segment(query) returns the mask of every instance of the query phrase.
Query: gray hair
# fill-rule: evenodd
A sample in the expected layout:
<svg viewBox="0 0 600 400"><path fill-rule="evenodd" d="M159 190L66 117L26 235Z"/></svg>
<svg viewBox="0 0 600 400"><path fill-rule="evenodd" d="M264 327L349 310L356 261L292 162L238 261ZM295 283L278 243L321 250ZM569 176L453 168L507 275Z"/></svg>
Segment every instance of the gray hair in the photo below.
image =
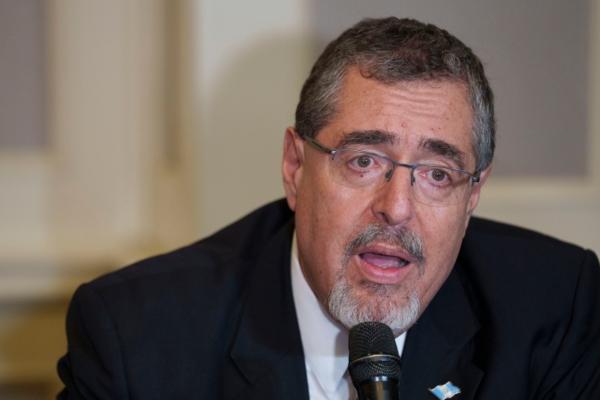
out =
<svg viewBox="0 0 600 400"><path fill-rule="evenodd" d="M335 113L338 94L345 74L350 66L357 66L364 77L389 84L401 81L442 80L461 82L466 85L473 114L473 149L476 159L476 171L482 171L492 163L495 146L495 127L493 94L486 77L482 63L469 47L443 29L411 19L401 19L391 17L380 19L365 19L344 32L327 46L316 62L303 86L296 112L295 128L301 137L315 137L320 130L327 125Z"/></svg>

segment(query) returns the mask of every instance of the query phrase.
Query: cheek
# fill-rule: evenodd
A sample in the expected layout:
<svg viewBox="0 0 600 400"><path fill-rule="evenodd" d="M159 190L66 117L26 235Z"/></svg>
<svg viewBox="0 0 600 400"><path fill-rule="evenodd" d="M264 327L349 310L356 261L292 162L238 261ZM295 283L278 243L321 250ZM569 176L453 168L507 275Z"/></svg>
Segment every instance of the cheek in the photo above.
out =
<svg viewBox="0 0 600 400"><path fill-rule="evenodd" d="M336 249L343 246L351 233L362 221L362 216L368 208L368 199L365 199L361 192L334 183L325 170L312 170L308 169L304 177L298 198L297 213L301 218L302 226L296 225L304 229L307 236L322 247Z"/></svg>
<svg viewBox="0 0 600 400"><path fill-rule="evenodd" d="M428 250L434 252L437 250L447 252L451 249L459 247L465 232L467 223L469 218L466 207L460 206L455 207L439 208L431 208L424 210L419 219L420 225L423 230L425 245L430 248Z"/></svg>
<svg viewBox="0 0 600 400"><path fill-rule="evenodd" d="M424 282L426 287L425 291L435 290L436 291L443 282L453 267L465 232L465 222L468 218L465 209L456 208L451 210L447 209L433 209L421 218L422 238L424 242L426 261L426 269Z"/></svg>
<svg viewBox="0 0 600 400"><path fill-rule="evenodd" d="M361 198L355 191L344 187L340 187L324 179L318 179L313 176L309 177L305 174L304 190L299 192L296 210L296 229L298 237L298 245L303 269L306 277L312 289L320 300L324 301L332 287L341 268L346 246L360 226L364 210L368 209Z"/></svg>
<svg viewBox="0 0 600 400"><path fill-rule="evenodd" d="M338 265L336 254L339 254L339 239L337 222L339 219L335 212L335 208L330 205L336 202L330 197L329 192L315 182L304 181L304 187L298 192L295 217L299 256L303 271L308 282L318 298L323 302L332 286L336 273L336 269Z"/></svg>

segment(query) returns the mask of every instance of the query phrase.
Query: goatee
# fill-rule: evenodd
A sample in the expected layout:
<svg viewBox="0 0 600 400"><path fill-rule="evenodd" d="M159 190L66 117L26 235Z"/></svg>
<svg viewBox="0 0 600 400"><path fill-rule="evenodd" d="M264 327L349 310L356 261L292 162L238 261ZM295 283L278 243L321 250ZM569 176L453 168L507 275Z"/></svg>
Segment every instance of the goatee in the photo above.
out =
<svg viewBox="0 0 600 400"><path fill-rule="evenodd" d="M409 329L416 321L420 312L420 302L416 292L412 288L401 285L386 285L369 282L360 282L352 285L348 280L346 271L351 258L357 250L374 242L390 244L401 248L415 259L421 276L425 258L421 239L413 232L405 228L396 229L380 224L370 224L351 241L346 247L342 267L337 275L335 283L328 297L328 308L331 315L349 329L359 323L369 321L376 321L384 323L389 326L395 334L399 334Z"/></svg>

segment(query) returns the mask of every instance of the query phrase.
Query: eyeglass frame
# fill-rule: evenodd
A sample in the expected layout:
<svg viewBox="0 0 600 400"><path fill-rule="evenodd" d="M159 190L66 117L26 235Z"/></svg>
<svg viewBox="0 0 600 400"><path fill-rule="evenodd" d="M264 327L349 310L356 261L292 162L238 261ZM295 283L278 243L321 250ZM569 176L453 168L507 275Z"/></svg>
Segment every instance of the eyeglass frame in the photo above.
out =
<svg viewBox="0 0 600 400"><path fill-rule="evenodd" d="M392 168L387 172L385 173L384 178L386 182L390 181L396 168L401 167L407 168L411 170L410 177L411 187L413 186L416 180L414 176L414 173L417 168L425 166L428 167L437 167L460 173L466 175L469 179L472 186L480 182L481 176L481 171L477 170L475 172L471 173L463 169L423 163L405 163L399 162L385 155L372 153L374 155L388 161L392 164ZM331 148L322 144L312 137L299 135L300 138L305 141L317 150L325 154L329 154L332 160L339 151L345 150L345 148ZM366 153L370 153L367 150Z"/></svg>

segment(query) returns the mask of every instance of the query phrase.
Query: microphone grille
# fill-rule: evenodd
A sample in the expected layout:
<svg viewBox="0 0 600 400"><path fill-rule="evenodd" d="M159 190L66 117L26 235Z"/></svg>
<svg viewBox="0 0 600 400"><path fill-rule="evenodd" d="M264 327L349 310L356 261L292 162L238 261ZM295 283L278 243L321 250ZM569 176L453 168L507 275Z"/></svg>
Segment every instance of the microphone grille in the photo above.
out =
<svg viewBox="0 0 600 400"><path fill-rule="evenodd" d="M378 376L385 376L396 379L400 377L400 362L395 358L380 359L376 361L366 360L358 360L364 357L371 355L387 355L399 357L393 333L387 325L379 322L363 322L351 328L349 335L349 370L352 380L355 385Z"/></svg>
<svg viewBox="0 0 600 400"><path fill-rule="evenodd" d="M374 322L364 322L352 327L349 333L349 358L351 363L357 359L373 354L388 354L398 357L398 352L392 330L384 323Z"/></svg>

